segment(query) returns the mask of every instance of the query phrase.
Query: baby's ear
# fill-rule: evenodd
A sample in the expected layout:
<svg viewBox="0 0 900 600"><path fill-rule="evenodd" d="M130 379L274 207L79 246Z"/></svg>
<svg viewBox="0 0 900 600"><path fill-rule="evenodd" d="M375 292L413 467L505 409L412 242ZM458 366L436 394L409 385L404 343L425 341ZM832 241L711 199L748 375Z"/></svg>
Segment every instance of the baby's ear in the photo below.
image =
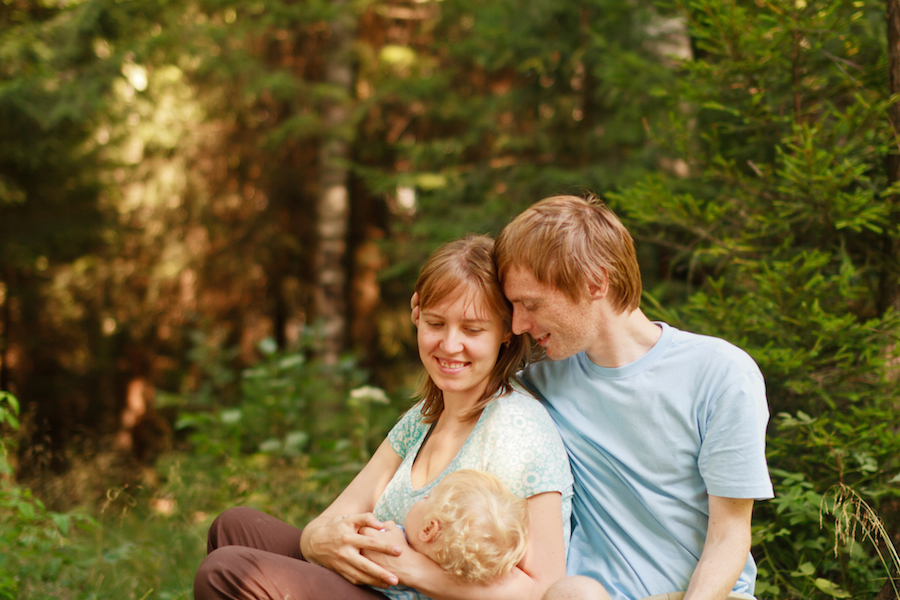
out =
<svg viewBox="0 0 900 600"><path fill-rule="evenodd" d="M430 543L436 540L440 532L441 528L440 522L436 519L433 518L428 521L420 532L418 536L420 540L425 543Z"/></svg>

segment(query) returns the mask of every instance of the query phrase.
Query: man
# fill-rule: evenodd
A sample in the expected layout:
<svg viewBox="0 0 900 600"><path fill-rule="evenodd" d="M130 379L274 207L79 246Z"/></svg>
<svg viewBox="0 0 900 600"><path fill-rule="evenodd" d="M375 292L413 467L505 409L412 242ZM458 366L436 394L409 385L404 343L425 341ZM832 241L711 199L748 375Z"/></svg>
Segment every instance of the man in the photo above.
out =
<svg viewBox="0 0 900 600"><path fill-rule="evenodd" d="M513 332L528 334L544 348L548 360L532 365L524 374L524 381L544 403L560 430L570 456L575 483L573 529L567 568L570 577L556 584L544 598L558 600L573 598L631 600L653 595L690 600L752 597L757 568L750 554L752 501L773 497L765 456L765 431L768 415L763 377L754 361L743 351L722 340L680 331L666 324L652 322L640 311L641 281L632 238L617 217L599 201L561 195L540 201L513 220L496 240L495 257L506 296L513 305Z"/></svg>

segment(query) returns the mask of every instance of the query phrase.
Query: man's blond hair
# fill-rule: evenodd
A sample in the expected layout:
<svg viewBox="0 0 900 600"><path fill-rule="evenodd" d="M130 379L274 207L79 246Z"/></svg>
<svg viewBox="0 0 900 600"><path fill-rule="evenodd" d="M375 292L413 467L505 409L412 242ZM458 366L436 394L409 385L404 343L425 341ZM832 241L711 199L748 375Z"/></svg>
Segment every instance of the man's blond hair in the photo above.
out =
<svg viewBox="0 0 900 600"><path fill-rule="evenodd" d="M635 310L639 307L642 290L641 278L633 238L612 210L595 197L584 198L564 195L545 198L524 211L504 228L494 244L494 256L501 283L512 269L523 268L531 273L538 282L555 287L573 301L579 301L585 296L588 286L608 279L611 305L619 312Z"/></svg>
<svg viewBox="0 0 900 600"><path fill-rule="evenodd" d="M440 525L440 532L433 541L434 559L445 571L469 583L483 583L505 575L520 562L526 551L528 531L527 500L514 496L496 476L481 471L465 469L448 474L431 492L430 510L424 515L425 523L435 519Z"/></svg>

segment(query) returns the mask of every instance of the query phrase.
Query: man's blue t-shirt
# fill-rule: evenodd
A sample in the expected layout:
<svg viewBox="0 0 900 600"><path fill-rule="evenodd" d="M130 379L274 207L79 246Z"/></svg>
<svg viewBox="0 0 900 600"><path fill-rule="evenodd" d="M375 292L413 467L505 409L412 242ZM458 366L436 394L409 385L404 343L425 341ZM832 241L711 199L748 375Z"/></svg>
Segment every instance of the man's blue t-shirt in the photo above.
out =
<svg viewBox="0 0 900 600"><path fill-rule="evenodd" d="M768 416L763 377L754 361L744 351L723 340L681 331L661 322L662 336L648 354L621 368L603 368L590 361L584 352L561 361L541 361L524 372L524 381L543 402L558 426L569 455L575 482L572 535L567 564L568 575L585 575L599 580L616 600L629 600L667 592L686 590L703 548L708 524L708 495L736 498L766 499L774 496L765 458L765 432ZM750 555L733 591L752 595L757 569Z"/></svg>

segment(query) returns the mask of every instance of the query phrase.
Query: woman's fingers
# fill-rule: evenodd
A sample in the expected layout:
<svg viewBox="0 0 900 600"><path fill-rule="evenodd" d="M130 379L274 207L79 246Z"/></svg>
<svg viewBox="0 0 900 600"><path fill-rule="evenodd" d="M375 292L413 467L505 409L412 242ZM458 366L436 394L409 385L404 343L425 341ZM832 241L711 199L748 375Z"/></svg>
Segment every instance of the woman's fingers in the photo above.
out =
<svg viewBox="0 0 900 600"><path fill-rule="evenodd" d="M403 550L402 546L397 543L398 538L383 529L376 530L372 528L363 528L360 532L364 539L358 542L361 551L365 550L378 552L394 556L399 556ZM399 539L405 544L405 537L401 531ZM397 531L395 527L394 534Z"/></svg>
<svg viewBox="0 0 900 600"><path fill-rule="evenodd" d="M346 579L357 585L362 584L371 585L384 588L398 583L398 578L388 571L360 554L355 554L346 561L341 564L341 570L338 572Z"/></svg>
<svg viewBox="0 0 900 600"><path fill-rule="evenodd" d="M310 542L316 549L315 554L322 565L336 572L352 583L370 585L382 588L397 584L398 579L394 574L363 555L363 552L376 552L397 557L402 551L401 547L387 539L381 530L386 526L370 512L366 513L337 515L332 516L327 526L320 531L315 542ZM376 535L367 535L363 532L369 532Z"/></svg>
<svg viewBox="0 0 900 600"><path fill-rule="evenodd" d="M384 527L384 524L376 518L373 513L370 512L366 513L361 513L353 515L344 515L341 517L341 521L354 525L357 531L363 527L371 527L375 529L380 529Z"/></svg>

